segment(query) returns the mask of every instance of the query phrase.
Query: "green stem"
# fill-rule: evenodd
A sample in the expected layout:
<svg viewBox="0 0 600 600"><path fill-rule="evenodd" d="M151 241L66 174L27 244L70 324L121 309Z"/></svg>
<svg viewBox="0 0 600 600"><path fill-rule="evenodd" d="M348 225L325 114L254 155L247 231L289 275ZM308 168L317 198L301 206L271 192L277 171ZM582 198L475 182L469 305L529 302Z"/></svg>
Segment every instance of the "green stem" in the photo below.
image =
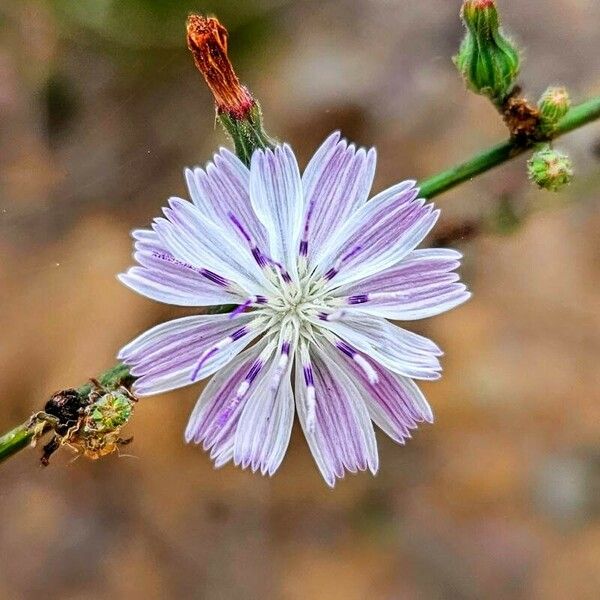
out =
<svg viewBox="0 0 600 600"><path fill-rule="evenodd" d="M519 146L510 140L498 144L476 155L465 162L424 180L420 185L421 193L423 197L430 199L482 173L486 172L526 151L529 146ZM600 118L600 97L596 97L572 108L558 124L552 138L556 138L595 120Z"/></svg>
<svg viewBox="0 0 600 600"><path fill-rule="evenodd" d="M28 421L8 432L0 437L0 462L4 461L21 450L28 446L33 436L33 432L30 427Z"/></svg>
<svg viewBox="0 0 600 600"><path fill-rule="evenodd" d="M432 198L451 188L484 172L488 171L526 151L528 147L519 146L511 141L507 141L494 146L465 162L424 180L421 184L421 194L427 198ZM600 118L600 96L589 100L571 109L559 123L552 138L558 137ZM27 446L31 441L33 434L29 422L19 426L0 437L0 462L12 456ZM117 388L121 385L130 386L134 379L130 374L127 365L118 364L99 376L100 383L105 387L111 389ZM92 386L88 383L78 389L78 393L85 397L90 391ZM221 307L224 311L232 306Z"/></svg>

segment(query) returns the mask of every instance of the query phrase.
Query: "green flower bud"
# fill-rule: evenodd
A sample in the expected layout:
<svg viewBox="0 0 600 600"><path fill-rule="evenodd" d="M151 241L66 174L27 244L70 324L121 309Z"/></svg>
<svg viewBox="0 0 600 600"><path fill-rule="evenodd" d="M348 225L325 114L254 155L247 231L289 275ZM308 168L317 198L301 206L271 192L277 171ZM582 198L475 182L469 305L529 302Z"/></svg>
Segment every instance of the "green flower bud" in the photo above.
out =
<svg viewBox="0 0 600 600"><path fill-rule="evenodd" d="M89 423L90 429L99 432L113 431L125 425L131 416L133 408L133 403L131 399L119 392L110 392L103 396L90 407L89 418Z"/></svg>
<svg viewBox="0 0 600 600"><path fill-rule="evenodd" d="M564 87L549 87L544 93L539 100L540 119L540 129L544 135L551 135L554 131L559 120L567 114L571 104L569 95L567 91Z"/></svg>
<svg viewBox="0 0 600 600"><path fill-rule="evenodd" d="M467 28L467 32L454 61L458 69L462 74L468 88L479 94L486 95L499 106L507 98L513 89L520 66L519 50L501 31L499 17L494 0L465 0L462 7L461 16Z"/></svg>
<svg viewBox="0 0 600 600"><path fill-rule="evenodd" d="M573 175L572 163L569 157L565 154L555 150L546 145L534 153L528 162L528 170L529 178L541 188L552 191L557 191L572 181Z"/></svg>

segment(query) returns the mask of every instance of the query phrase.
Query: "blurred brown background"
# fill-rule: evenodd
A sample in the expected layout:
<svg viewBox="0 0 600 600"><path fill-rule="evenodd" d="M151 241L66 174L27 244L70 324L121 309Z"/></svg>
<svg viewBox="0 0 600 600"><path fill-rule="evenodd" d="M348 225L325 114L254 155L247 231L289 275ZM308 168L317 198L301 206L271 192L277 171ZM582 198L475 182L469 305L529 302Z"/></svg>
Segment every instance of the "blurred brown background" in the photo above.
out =
<svg viewBox="0 0 600 600"><path fill-rule="evenodd" d="M419 430L405 448L380 435L381 473L348 477L331 492L322 481L297 429L284 464L272 480L227 467L217 472L201 449L183 443L183 429L200 387L141 401L129 430L136 438L126 453L93 463L60 451L48 469L39 468L37 451L27 451L0 467L0 599L170 598L311 600L480 599L595 599L600 597L600 412L599 393L600 125L593 124L559 141L576 162L577 180L559 196L537 191L526 181L524 160L520 159L440 197L442 233L466 223L476 234L454 243L466 254L462 274L474 291L474 300L452 313L414 325L446 349L444 380L423 386L436 414L436 424ZM325 134L338 127L351 139L380 150L376 190L407 177L423 178L504 137L504 129L487 101L466 92L450 60L461 36L457 0L269 0L171 1L132 0L2 0L0 12L0 432L27 418L53 390L80 383L113 363L116 349L146 328L179 312L137 296L117 283L115 274L130 265L129 229L148 224L169 195L185 195L182 167L204 163L225 139L215 127L211 99L185 48L184 23L188 11L213 12L229 27L231 53L242 77L263 104L269 131L294 145L303 165ZM506 23L525 47L524 86L534 99L551 83L567 84L576 102L600 90L600 3L595 0L501 1Z"/></svg>

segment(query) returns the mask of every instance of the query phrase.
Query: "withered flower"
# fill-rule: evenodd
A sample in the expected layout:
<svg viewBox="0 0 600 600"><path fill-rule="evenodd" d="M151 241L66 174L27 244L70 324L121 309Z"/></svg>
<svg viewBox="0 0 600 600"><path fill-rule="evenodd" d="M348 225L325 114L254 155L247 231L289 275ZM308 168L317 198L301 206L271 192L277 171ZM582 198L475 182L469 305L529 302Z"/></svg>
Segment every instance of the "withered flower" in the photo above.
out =
<svg viewBox="0 0 600 600"><path fill-rule="evenodd" d="M228 57L227 52L227 31L216 18L192 14L187 19L187 40L188 46L193 55L195 63L213 94L218 111L226 113L233 118L242 119L246 118L254 105L254 100L247 88L241 85Z"/></svg>

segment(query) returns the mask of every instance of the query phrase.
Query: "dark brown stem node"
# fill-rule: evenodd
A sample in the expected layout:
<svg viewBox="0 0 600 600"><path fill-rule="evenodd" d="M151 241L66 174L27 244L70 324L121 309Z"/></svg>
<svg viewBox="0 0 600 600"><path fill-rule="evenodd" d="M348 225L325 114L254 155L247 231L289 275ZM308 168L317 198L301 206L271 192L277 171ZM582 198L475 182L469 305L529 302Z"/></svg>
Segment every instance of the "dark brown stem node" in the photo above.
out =
<svg viewBox="0 0 600 600"><path fill-rule="evenodd" d="M521 88L517 86L503 102L500 107L500 111L505 122L509 130L511 138L516 145L526 147L540 140L540 114L538 108L521 95Z"/></svg>

